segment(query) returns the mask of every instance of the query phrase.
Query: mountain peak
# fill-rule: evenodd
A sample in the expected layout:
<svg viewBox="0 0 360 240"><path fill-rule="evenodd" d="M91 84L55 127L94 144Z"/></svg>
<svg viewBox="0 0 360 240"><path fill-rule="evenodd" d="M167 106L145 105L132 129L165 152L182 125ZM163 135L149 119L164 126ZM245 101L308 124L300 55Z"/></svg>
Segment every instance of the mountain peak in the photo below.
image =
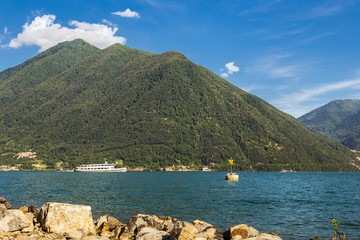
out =
<svg viewBox="0 0 360 240"><path fill-rule="evenodd" d="M360 150L360 140L358 136L360 136L360 99L339 99L338 100L334 100L298 118L298 120L302 122L309 127L321 132L335 140L340 142L346 146L353 149Z"/></svg>
<svg viewBox="0 0 360 240"><path fill-rule="evenodd" d="M300 171L309 170L350 170L351 153L344 147L307 128L288 115L255 96L244 92L205 68L193 63L181 53L172 51L156 54L116 44L101 51L80 39L59 44L47 50L14 69L5 76L0 73L0 139L6 147L0 149L0 160L13 161L11 153L33 149L42 160L52 164L61 159L75 165L87 162L97 162L105 158L114 161L121 159L129 166L146 166L149 170L175 164L190 166L197 166L215 164L219 170L225 170L227 159L234 158L240 164L236 167L242 170L279 171L283 168Z"/></svg>

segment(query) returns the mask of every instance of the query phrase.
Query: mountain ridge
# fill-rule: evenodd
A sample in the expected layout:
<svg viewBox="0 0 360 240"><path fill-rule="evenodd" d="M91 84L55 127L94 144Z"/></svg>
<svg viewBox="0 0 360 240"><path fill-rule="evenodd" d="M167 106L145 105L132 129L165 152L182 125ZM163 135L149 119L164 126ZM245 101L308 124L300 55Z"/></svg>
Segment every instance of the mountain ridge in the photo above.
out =
<svg viewBox="0 0 360 240"><path fill-rule="evenodd" d="M238 169L243 170L278 171L284 168L302 171L356 170L349 165L353 157L349 150L314 131L310 130L290 116L280 111L263 100L235 86L203 67L192 62L181 53L170 51L159 54L155 54L117 44L102 50L91 51L88 55L57 74L45 76L41 83L18 94L16 100L8 99L5 108L0 110L0 143L6 146L2 151L0 161L11 162L11 157L17 151L36 150L40 159L49 165L54 165L54 161L66 161L74 166L86 162L102 162L104 157L111 161L122 160L129 166L145 166L150 169L176 164L193 165L197 166L215 163L220 167L225 166L228 158L236 159ZM20 70L12 74L29 75L29 72ZM64 62L63 56L50 55L55 59L59 58L58 62ZM0 92L7 88L0 84Z"/></svg>
<svg viewBox="0 0 360 240"><path fill-rule="evenodd" d="M302 122L309 127L314 129L318 131L352 149L360 150L360 99L347 99L345 100L335 100L328 103L298 118L298 120Z"/></svg>

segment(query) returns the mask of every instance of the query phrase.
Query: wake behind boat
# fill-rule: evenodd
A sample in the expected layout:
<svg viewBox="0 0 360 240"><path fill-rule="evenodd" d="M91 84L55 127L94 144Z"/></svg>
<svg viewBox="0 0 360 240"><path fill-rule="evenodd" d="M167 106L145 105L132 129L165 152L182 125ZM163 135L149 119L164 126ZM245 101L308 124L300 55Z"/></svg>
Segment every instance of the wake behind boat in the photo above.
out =
<svg viewBox="0 0 360 240"><path fill-rule="evenodd" d="M117 168L116 169L115 164L109 164L105 159L105 163L103 164L87 164L79 166L74 169L74 172L126 172L127 170L127 168Z"/></svg>

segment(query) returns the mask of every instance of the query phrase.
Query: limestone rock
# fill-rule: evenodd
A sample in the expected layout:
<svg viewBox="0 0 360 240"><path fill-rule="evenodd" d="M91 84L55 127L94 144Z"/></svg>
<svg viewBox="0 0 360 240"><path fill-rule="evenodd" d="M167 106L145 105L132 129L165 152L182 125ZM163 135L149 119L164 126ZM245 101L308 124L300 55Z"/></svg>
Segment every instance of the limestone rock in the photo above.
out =
<svg viewBox="0 0 360 240"><path fill-rule="evenodd" d="M5 213L7 209L5 205L4 204L0 204L0 221L5 215Z"/></svg>
<svg viewBox="0 0 360 240"><path fill-rule="evenodd" d="M86 236L85 235L85 234L83 229L79 228L77 229L70 229L66 232L68 236L68 238L75 239L81 239Z"/></svg>
<svg viewBox="0 0 360 240"><path fill-rule="evenodd" d="M179 221L177 221L174 226L174 228L171 234L171 240L194 240L197 236L199 232L197 228L194 225L187 222Z"/></svg>
<svg viewBox="0 0 360 240"><path fill-rule="evenodd" d="M137 235L136 238L138 240L168 240L170 239L170 235L168 232L157 230L153 228L146 227L142 229L141 230Z"/></svg>
<svg viewBox="0 0 360 240"><path fill-rule="evenodd" d="M236 235L232 237L231 240L243 240L242 236L240 235Z"/></svg>
<svg viewBox="0 0 360 240"><path fill-rule="evenodd" d="M209 227L213 227L212 225L203 221L198 220L194 220L196 221L193 221L193 224L199 232L201 232L207 228Z"/></svg>
<svg viewBox="0 0 360 240"><path fill-rule="evenodd" d="M241 236L243 240L244 239L255 237L259 234L260 234L260 232L254 228L246 225L245 224L241 224L230 228L229 230L224 233L224 239L229 240L237 240L240 238L237 236Z"/></svg>
<svg viewBox="0 0 360 240"><path fill-rule="evenodd" d="M176 219L171 217L156 216L150 215L139 214L137 215L136 215L130 219L127 225L128 231L131 233L135 233L140 229L145 227L149 227L162 231L171 232L174 226L174 221L175 223Z"/></svg>
<svg viewBox="0 0 360 240"><path fill-rule="evenodd" d="M133 233L125 232L125 233L120 234L122 235L115 235L115 239L126 240L134 239L136 237Z"/></svg>
<svg viewBox="0 0 360 240"><path fill-rule="evenodd" d="M230 236L231 238L236 235L240 235L243 239L249 238L250 234L249 232L249 228L248 226L244 224L241 224L230 228Z"/></svg>
<svg viewBox="0 0 360 240"><path fill-rule="evenodd" d="M255 237L248 238L247 240L282 240L282 238L276 234L277 235L262 233L261 233Z"/></svg>
<svg viewBox="0 0 360 240"><path fill-rule="evenodd" d="M218 234L218 232L216 228L212 225L203 221L197 220L193 221L193 223L195 227L199 232L196 237L198 239L202 238L207 239L215 238Z"/></svg>
<svg viewBox="0 0 360 240"><path fill-rule="evenodd" d="M108 240L110 239L104 236L86 236L80 239L83 240Z"/></svg>
<svg viewBox="0 0 360 240"><path fill-rule="evenodd" d="M198 233L196 237L197 238L201 238L210 239L215 238L218 234L218 232L216 228L214 227L209 227L203 230L203 231Z"/></svg>
<svg viewBox="0 0 360 240"><path fill-rule="evenodd" d="M124 223L123 225L120 221L113 217L108 215L104 215L97 219L96 229L96 233L102 236L113 237L114 237L120 233L122 228L126 225Z"/></svg>
<svg viewBox="0 0 360 240"><path fill-rule="evenodd" d="M250 226L248 226L249 236L250 237L248 238L255 237L260 234L260 232L254 228Z"/></svg>
<svg viewBox="0 0 360 240"><path fill-rule="evenodd" d="M10 232L22 230L22 229L30 227L32 224L32 222L22 211L18 210L7 210L4 217L0 220L0 231L6 232Z"/></svg>
<svg viewBox="0 0 360 240"><path fill-rule="evenodd" d="M11 203L7 203L9 202L5 199L6 198L0 197L0 204L4 204L7 209L11 209L12 208L10 204Z"/></svg>
<svg viewBox="0 0 360 240"><path fill-rule="evenodd" d="M178 239L179 236L182 230L185 226L190 225L190 223L185 221L176 221L174 224L173 228L171 232L171 240L174 240Z"/></svg>
<svg viewBox="0 0 360 240"><path fill-rule="evenodd" d="M77 205L62 203L55 203L53 202L43 205L38 216L38 221L39 221L43 231L62 234L67 233L76 235L80 235L78 232L81 228L85 235L96 235L95 226L92 218L91 207L89 206L81 205Z"/></svg>

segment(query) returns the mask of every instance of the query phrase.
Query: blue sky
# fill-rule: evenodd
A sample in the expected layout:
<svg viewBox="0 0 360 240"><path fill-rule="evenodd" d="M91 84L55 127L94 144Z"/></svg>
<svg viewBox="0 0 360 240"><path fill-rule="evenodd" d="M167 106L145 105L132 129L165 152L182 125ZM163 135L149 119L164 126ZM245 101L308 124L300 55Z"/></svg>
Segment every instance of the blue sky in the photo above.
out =
<svg viewBox="0 0 360 240"><path fill-rule="evenodd" d="M114 43L118 42L134 48L160 53L170 50L182 52L192 61L208 68L237 86L267 101L279 109L296 117L308 112L335 99L360 98L360 0L250 0L204 1L184 0L180 1L164 0L104 0L100 1L84 0L63 0L59 1L43 0L0 0L0 71L19 64L40 52L62 41L75 39L79 37L100 48L104 48Z"/></svg>

